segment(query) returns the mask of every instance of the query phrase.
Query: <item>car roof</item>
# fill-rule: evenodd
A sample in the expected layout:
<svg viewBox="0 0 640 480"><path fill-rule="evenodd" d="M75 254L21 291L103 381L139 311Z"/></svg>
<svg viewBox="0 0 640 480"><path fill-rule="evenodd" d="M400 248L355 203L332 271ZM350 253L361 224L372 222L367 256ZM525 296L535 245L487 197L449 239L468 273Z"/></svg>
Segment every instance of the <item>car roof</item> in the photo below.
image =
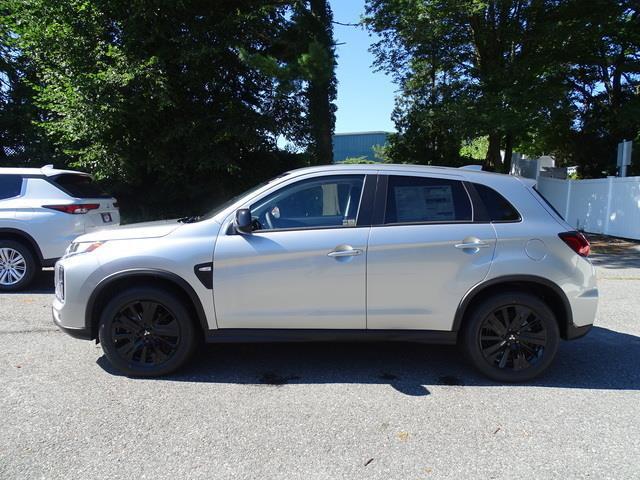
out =
<svg viewBox="0 0 640 480"><path fill-rule="evenodd" d="M404 164L370 163L372 164L336 164L306 167L290 171L295 174L321 172L325 171L330 172L338 172L341 170L361 170L370 172L377 171L381 173L390 172L397 172L401 171L428 174L446 174L459 176L471 181L475 180L484 183L489 183L514 180L523 182L521 178L516 176L461 167L460 168L452 167L409 164Z"/></svg>
<svg viewBox="0 0 640 480"><path fill-rule="evenodd" d="M77 175L90 176L88 173L76 171L60 169L56 169L49 165L39 168L12 168L0 167L0 174L13 175L43 175L49 177L58 175L63 174L73 174Z"/></svg>

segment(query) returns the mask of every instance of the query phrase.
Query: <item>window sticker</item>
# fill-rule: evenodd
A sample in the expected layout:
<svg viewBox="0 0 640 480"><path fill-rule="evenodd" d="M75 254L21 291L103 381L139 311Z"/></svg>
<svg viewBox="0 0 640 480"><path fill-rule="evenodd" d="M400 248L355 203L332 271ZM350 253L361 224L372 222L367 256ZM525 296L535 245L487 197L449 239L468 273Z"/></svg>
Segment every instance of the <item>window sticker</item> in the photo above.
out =
<svg viewBox="0 0 640 480"><path fill-rule="evenodd" d="M394 188L397 213L397 222L436 221L449 221L455 219L455 215L452 189L451 185L434 185L432 186L398 186Z"/></svg>

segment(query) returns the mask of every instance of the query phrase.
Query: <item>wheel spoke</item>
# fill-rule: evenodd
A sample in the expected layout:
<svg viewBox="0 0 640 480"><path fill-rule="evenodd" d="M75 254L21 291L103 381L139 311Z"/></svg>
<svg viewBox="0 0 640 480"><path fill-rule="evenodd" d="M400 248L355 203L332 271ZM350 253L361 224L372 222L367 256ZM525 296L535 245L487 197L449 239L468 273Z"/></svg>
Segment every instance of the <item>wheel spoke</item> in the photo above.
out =
<svg viewBox="0 0 640 480"><path fill-rule="evenodd" d="M137 332L142 327L138 323L127 316L122 312L118 318L117 318L116 322L122 326L122 328L133 333Z"/></svg>
<svg viewBox="0 0 640 480"><path fill-rule="evenodd" d="M531 332L523 332L519 334L519 339L521 343L527 343L540 346L546 346L546 336L544 332L535 333Z"/></svg>
<svg viewBox="0 0 640 480"><path fill-rule="evenodd" d="M138 340L134 342L129 342L121 347L117 349L118 351L126 360L131 361L134 355L143 344L143 340Z"/></svg>
<svg viewBox="0 0 640 480"><path fill-rule="evenodd" d="M165 325L159 325L155 326L152 330L154 334L158 336L169 337L177 337L179 334L179 330L177 322L173 319L171 322Z"/></svg>
<svg viewBox="0 0 640 480"><path fill-rule="evenodd" d="M508 359L511 354L511 349L506 347L498 365L499 368L502 369L506 366Z"/></svg>
<svg viewBox="0 0 640 480"><path fill-rule="evenodd" d="M147 363L146 360L148 349L147 345L143 344L142 350L139 358L141 363Z"/></svg>
<svg viewBox="0 0 640 480"><path fill-rule="evenodd" d="M524 353L522 351L518 352L513 362L514 370L521 370L527 368L531 366L530 364L525 357Z"/></svg>
<svg viewBox="0 0 640 480"><path fill-rule="evenodd" d="M501 341L491 346L486 348L482 351L485 356L490 356L498 352L506 345L506 341Z"/></svg>
<svg viewBox="0 0 640 480"><path fill-rule="evenodd" d="M113 336L114 341L124 340L128 340L131 341L135 340L136 336L135 334L130 332L126 333L121 333L116 332Z"/></svg>
<svg viewBox="0 0 640 480"><path fill-rule="evenodd" d="M487 318L486 322L488 328L496 333L501 336L505 334L507 330L494 314L492 314Z"/></svg>
<svg viewBox="0 0 640 480"><path fill-rule="evenodd" d="M142 315L141 319L144 326L149 327L151 326L154 318L159 305L154 302L141 302L142 310Z"/></svg>
<svg viewBox="0 0 640 480"><path fill-rule="evenodd" d="M531 315L531 311L523 306L517 305L515 308L515 315L509 326L509 330L515 331L519 330L521 327L529 317Z"/></svg>
<svg viewBox="0 0 640 480"><path fill-rule="evenodd" d="M153 357L155 362L157 363L161 363L166 360L169 356L158 346L156 346L153 350Z"/></svg>

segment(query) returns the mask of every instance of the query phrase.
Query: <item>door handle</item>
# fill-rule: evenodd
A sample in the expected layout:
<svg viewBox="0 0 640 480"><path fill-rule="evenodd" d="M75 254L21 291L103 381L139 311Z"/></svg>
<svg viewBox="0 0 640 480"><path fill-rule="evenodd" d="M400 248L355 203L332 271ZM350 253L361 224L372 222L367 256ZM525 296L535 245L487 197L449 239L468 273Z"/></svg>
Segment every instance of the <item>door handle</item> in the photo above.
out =
<svg viewBox="0 0 640 480"><path fill-rule="evenodd" d="M485 248L489 247L489 244L485 242L480 241L478 242L469 242L457 244L456 243L455 248L462 249L470 249L481 248Z"/></svg>
<svg viewBox="0 0 640 480"><path fill-rule="evenodd" d="M346 257L357 256L363 253L361 249L354 249L350 246L339 246L341 247L336 247L336 249L328 253L327 252L327 256L335 258L336 257Z"/></svg>

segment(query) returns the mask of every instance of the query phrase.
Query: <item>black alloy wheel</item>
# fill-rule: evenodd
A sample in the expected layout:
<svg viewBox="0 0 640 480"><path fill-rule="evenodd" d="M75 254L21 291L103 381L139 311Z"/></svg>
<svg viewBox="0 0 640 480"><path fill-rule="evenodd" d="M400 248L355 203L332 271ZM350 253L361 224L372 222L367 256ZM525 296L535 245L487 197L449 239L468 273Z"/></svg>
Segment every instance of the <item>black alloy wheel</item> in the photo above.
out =
<svg viewBox="0 0 640 480"><path fill-rule="evenodd" d="M497 309L486 317L482 324L479 339L483 357L489 364L501 369L511 369L517 371L531 367L542 360L547 342L547 332L543 323L534 311L524 305L506 305Z"/></svg>
<svg viewBox="0 0 640 480"><path fill-rule="evenodd" d="M117 353L124 359L131 364L143 367L161 365L175 354L180 342L180 326L174 315L164 306L157 302L151 301L134 301L122 307L117 313L111 325L111 336Z"/></svg>
<svg viewBox="0 0 640 480"><path fill-rule="evenodd" d="M111 299L102 312L98 334L105 354L114 367L128 375L153 377L168 374L178 369L188 360L196 345L196 331L188 310L181 299L171 291L152 287L135 287L126 290Z"/></svg>
<svg viewBox="0 0 640 480"><path fill-rule="evenodd" d="M490 378L503 382L516 382L529 380L541 374L552 362L557 352L560 336L557 322L553 313L546 303L534 295L518 292L508 292L490 297L475 307L465 322L463 333L463 342L466 352L477 369Z"/></svg>

